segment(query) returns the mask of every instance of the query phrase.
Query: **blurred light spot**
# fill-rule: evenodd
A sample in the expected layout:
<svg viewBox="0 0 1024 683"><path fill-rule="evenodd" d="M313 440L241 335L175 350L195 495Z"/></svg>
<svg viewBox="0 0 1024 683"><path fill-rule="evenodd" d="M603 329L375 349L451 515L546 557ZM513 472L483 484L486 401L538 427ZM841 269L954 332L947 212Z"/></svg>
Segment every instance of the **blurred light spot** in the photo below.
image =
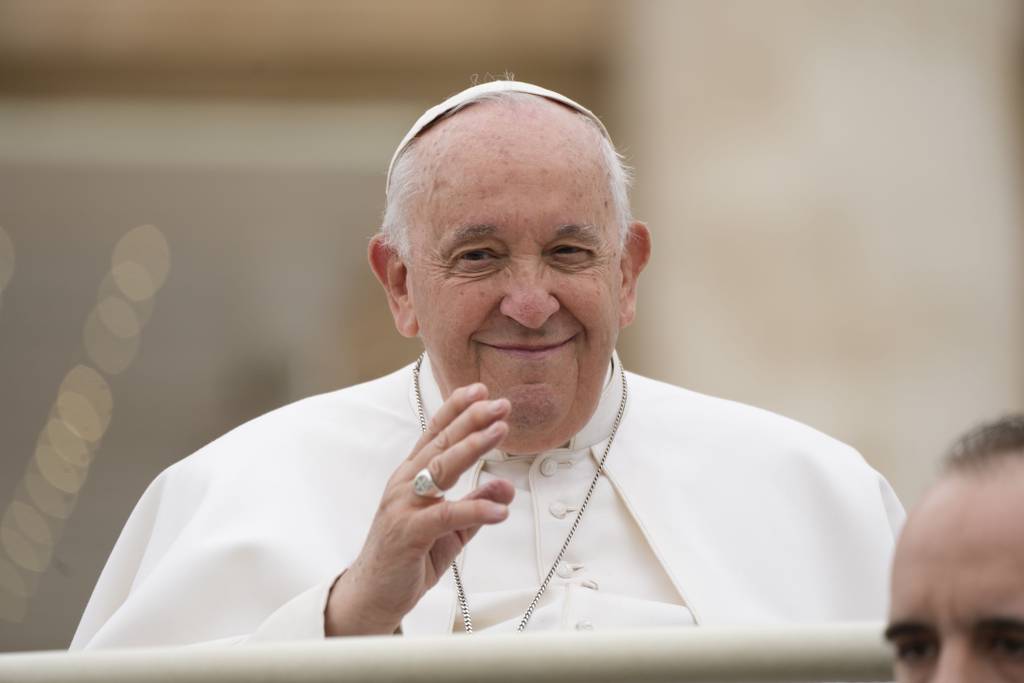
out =
<svg viewBox="0 0 1024 683"><path fill-rule="evenodd" d="M18 568L12 564L3 557L0 557L0 592L6 592L14 596L21 597L29 597L31 593L28 585Z"/></svg>
<svg viewBox="0 0 1024 683"><path fill-rule="evenodd" d="M3 523L13 526L24 534L28 539L37 544L50 547L53 543L53 537L48 524L41 514L32 506L20 500L13 500L9 506Z"/></svg>
<svg viewBox="0 0 1024 683"><path fill-rule="evenodd" d="M115 375L121 373L129 366L136 356L139 348L139 336L123 338L117 336L101 321L95 308L86 321L83 337L85 349L91 361L108 375Z"/></svg>
<svg viewBox="0 0 1024 683"><path fill-rule="evenodd" d="M64 422L59 419L51 419L48 424L46 430L47 439L57 453L71 464L81 468L89 465L92 455L89 445Z"/></svg>
<svg viewBox="0 0 1024 683"><path fill-rule="evenodd" d="M114 281L121 292L131 300L137 302L152 298L157 289L147 269L134 261L124 261L114 266L111 272Z"/></svg>
<svg viewBox="0 0 1024 683"><path fill-rule="evenodd" d="M131 230L119 241L114 250L112 260L112 271L115 281L123 293L131 300L138 301L149 298L163 285L170 267L170 255L168 243L160 230L153 225L144 225Z"/></svg>
<svg viewBox="0 0 1024 683"><path fill-rule="evenodd" d="M15 257L13 242L2 227L0 227L0 292L4 289L14 273Z"/></svg>
<svg viewBox="0 0 1024 683"><path fill-rule="evenodd" d="M51 546L41 546L33 543L19 530L13 526L6 524L0 525L0 542L10 559L18 566L33 572L41 572L45 570L48 564L52 550Z"/></svg>
<svg viewBox="0 0 1024 683"><path fill-rule="evenodd" d="M98 305L96 310L101 321L112 333L121 338L127 338L137 336L142 329L138 317L130 304L121 297L105 297Z"/></svg>
<svg viewBox="0 0 1024 683"><path fill-rule="evenodd" d="M50 483L38 472L29 470L23 481L28 496L38 509L50 517L63 520L68 518L73 510L76 500L75 494L58 489Z"/></svg>
<svg viewBox="0 0 1024 683"><path fill-rule="evenodd" d="M93 368L78 364L65 376L58 393L54 412L39 438L35 454L16 494L0 521L0 547L11 562L0 555L0 620L17 623L25 619L29 598L34 594L39 575L50 565L56 535L75 507L77 494L87 477L94 448L109 427L114 402L108 381ZM132 229L117 243L112 258L112 270L101 282L97 305L87 318L83 335L85 350L100 371L116 375L128 367L138 353L140 332L153 313L153 298L168 276L170 261L168 244L160 231L152 225ZM11 238L0 228L0 294L14 272L14 253ZM22 574L19 567L33 573Z"/></svg>
<svg viewBox="0 0 1024 683"><path fill-rule="evenodd" d="M69 429L82 438L91 442L98 441L102 436L106 427L106 423L97 412L92 404L85 396L71 391L62 391L59 395L57 401L57 410L60 417Z"/></svg>
<svg viewBox="0 0 1024 683"><path fill-rule="evenodd" d="M86 478L87 470L83 468L79 468L72 465L58 455L50 444L43 442L36 448L35 461L41 475L50 485L66 493L74 494L80 489Z"/></svg>
<svg viewBox="0 0 1024 683"><path fill-rule="evenodd" d="M109 385L102 375L94 369L80 363L70 370L66 375L59 388L60 393L66 391L76 393L87 398L99 415L105 416L108 421L113 405L113 399L111 390Z"/></svg>
<svg viewBox="0 0 1024 683"><path fill-rule="evenodd" d="M96 441L106 430L110 420L113 404L113 398L109 384L96 370L84 365L77 365L69 371L60 385L57 404L59 417L79 436L89 441ZM64 394L70 395L65 399L66 411L62 408L61 399ZM83 414L79 417L77 410L81 410Z"/></svg>
<svg viewBox="0 0 1024 683"><path fill-rule="evenodd" d="M144 326L150 318L153 311L155 299L151 297L139 300L135 300L128 296L129 301L140 327ZM104 278L99 287L97 301L102 301L111 296L119 298L127 297L121 286L119 286L115 280L115 274L109 272Z"/></svg>

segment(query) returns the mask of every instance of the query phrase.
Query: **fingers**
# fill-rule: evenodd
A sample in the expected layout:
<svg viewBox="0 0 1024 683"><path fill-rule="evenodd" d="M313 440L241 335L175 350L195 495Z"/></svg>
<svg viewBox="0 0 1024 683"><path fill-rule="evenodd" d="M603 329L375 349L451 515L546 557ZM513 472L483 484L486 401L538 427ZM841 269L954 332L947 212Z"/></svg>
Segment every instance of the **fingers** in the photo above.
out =
<svg viewBox="0 0 1024 683"><path fill-rule="evenodd" d="M474 464L478 459L500 443L508 433L508 425L503 421L497 421L478 431L472 432L461 438L453 445L442 453L429 460L426 465L436 486L442 490L450 489L462 474Z"/></svg>
<svg viewBox="0 0 1024 683"><path fill-rule="evenodd" d="M515 497L515 488L509 481L502 479L494 479L480 486L465 496L462 500L486 499L500 504L509 505Z"/></svg>
<svg viewBox="0 0 1024 683"><path fill-rule="evenodd" d="M423 467L434 457L458 445L462 441L474 433L484 431L509 415L511 406L507 399L498 399L493 401L479 400L469 405L456 417L440 430L438 434L421 449L413 461L419 467Z"/></svg>
<svg viewBox="0 0 1024 683"><path fill-rule="evenodd" d="M468 390L480 385L472 385L455 391L431 423L436 432L435 436L423 445L407 462L403 475L411 476L421 468L427 467L435 484L442 490L450 488L464 471L470 467L484 454L498 445L508 432L508 426L503 420L511 411L511 404L507 399L487 400L469 400L474 396L480 396L480 392ZM453 418L449 417L458 406L466 406Z"/></svg>
<svg viewBox="0 0 1024 683"><path fill-rule="evenodd" d="M426 444L437 438L446 427L467 408L475 402L485 399L488 395L487 387L481 383L476 383L456 389L444 402L438 412L432 416L424 432L407 460L413 460Z"/></svg>
<svg viewBox="0 0 1024 683"><path fill-rule="evenodd" d="M453 502L446 501L422 510L410 520L410 525L414 527L413 532L431 538L438 538L449 533L473 528L488 524L498 524L508 517L508 505L481 498L479 499L465 499Z"/></svg>
<svg viewBox="0 0 1024 683"><path fill-rule="evenodd" d="M508 480L496 479L484 484L465 496L462 500L486 499L499 504L509 505L515 497L515 488ZM480 525L462 529L458 534L463 546L472 539L480 529Z"/></svg>

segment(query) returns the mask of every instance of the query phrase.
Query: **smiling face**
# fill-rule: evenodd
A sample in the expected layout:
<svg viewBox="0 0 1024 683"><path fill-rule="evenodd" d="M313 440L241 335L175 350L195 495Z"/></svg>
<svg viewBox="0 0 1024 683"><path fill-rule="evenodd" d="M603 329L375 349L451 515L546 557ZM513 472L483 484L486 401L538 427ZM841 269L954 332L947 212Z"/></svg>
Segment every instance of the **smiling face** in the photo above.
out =
<svg viewBox="0 0 1024 683"><path fill-rule="evenodd" d="M482 102L470 106L429 129L416 144L417 171L425 177L423 188L407 206L412 254L405 262L378 237L370 247L371 264L386 290L399 332L422 337L444 397L459 387L481 380L489 387L491 397L507 397L511 400L510 433L502 447L514 453L532 453L562 445L584 426L596 407L619 331L633 319L637 278L649 255L649 236L643 224L632 224L625 248L620 248L619 225L596 129L565 107L532 96L525 101Z"/></svg>
<svg viewBox="0 0 1024 683"><path fill-rule="evenodd" d="M902 682L949 681L984 683L991 681L1024 681L1024 461L1009 459L985 471L948 475L911 515L899 542L894 561L889 637L895 649L897 679Z"/></svg>

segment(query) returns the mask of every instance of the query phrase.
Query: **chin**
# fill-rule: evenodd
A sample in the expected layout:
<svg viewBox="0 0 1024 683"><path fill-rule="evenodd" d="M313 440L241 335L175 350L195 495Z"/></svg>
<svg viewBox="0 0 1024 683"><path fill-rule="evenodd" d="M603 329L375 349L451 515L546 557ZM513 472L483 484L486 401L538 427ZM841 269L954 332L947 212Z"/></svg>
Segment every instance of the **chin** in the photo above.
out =
<svg viewBox="0 0 1024 683"><path fill-rule="evenodd" d="M538 452L561 446L571 439L575 430L565 424L565 418L568 411L567 400L558 396L549 385L543 384L517 385L503 394L512 404L511 413L507 419L510 429L504 448L508 452L521 454Z"/></svg>

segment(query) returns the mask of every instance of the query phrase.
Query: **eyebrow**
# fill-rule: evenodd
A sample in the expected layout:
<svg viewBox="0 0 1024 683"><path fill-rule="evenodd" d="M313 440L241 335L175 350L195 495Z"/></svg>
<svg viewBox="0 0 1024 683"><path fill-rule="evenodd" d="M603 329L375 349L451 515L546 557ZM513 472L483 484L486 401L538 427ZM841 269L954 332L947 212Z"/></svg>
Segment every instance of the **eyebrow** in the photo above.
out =
<svg viewBox="0 0 1024 683"><path fill-rule="evenodd" d="M1015 630L1024 631L1024 620L1010 617L993 617L978 620L975 624L975 629L994 630Z"/></svg>
<svg viewBox="0 0 1024 683"><path fill-rule="evenodd" d="M934 629L930 626L922 622L904 621L891 623L884 631L884 638L888 641L892 641L904 636L922 635L934 633Z"/></svg>
<svg viewBox="0 0 1024 683"><path fill-rule="evenodd" d="M495 224L469 224L458 227L453 232L443 243L441 251L448 254L457 247L465 243L490 237L494 235L498 229ZM577 239L590 245L600 244L600 235L598 229L593 224L566 224L558 227L555 232L556 239L572 238Z"/></svg>
<svg viewBox="0 0 1024 683"><path fill-rule="evenodd" d="M449 254L462 244L486 238L492 236L497 230L497 226L490 224L469 224L457 227L439 246L440 253L445 254Z"/></svg>
<svg viewBox="0 0 1024 683"><path fill-rule="evenodd" d="M490 236L494 234L497 230L497 226L490 224L471 224L458 227L449 239L449 243L458 243Z"/></svg>
<svg viewBox="0 0 1024 683"><path fill-rule="evenodd" d="M600 235L598 230L593 224L567 224L558 227L556 231L556 238L573 238L578 239L592 245L600 244Z"/></svg>

